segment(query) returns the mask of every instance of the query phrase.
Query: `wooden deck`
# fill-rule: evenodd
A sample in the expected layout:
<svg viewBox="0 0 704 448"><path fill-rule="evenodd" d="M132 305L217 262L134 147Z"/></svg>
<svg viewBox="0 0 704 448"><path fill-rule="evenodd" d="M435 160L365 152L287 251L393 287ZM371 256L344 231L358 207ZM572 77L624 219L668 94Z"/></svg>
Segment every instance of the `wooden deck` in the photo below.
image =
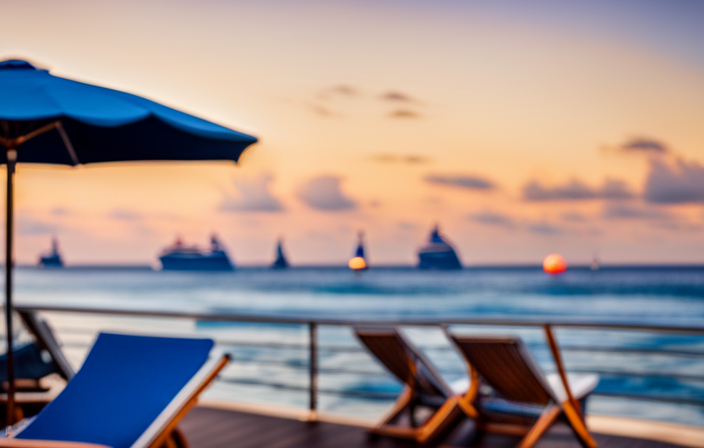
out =
<svg viewBox="0 0 704 448"><path fill-rule="evenodd" d="M205 407L195 407L181 423L180 427L186 435L192 448L296 448L300 447L313 448L323 447L338 448L406 448L415 445L386 438L371 438L362 427L334 423L322 422L309 423L293 419L221 409ZM600 448L679 448L679 445L642 439L600 434L593 434ZM562 425L556 425L536 446L536 448L582 448L567 427ZM491 435L481 439L473 446L484 448L508 448L516 445L518 438ZM456 441L468 438L471 434L472 429L469 423L463 428L459 428L451 437Z"/></svg>

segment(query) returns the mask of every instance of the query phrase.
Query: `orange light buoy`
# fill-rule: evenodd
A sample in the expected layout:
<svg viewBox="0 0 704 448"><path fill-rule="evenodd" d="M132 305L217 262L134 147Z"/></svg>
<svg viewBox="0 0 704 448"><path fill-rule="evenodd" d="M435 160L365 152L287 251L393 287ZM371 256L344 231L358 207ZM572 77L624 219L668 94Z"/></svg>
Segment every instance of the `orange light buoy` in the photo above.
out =
<svg viewBox="0 0 704 448"><path fill-rule="evenodd" d="M353 270L363 270L367 268L366 260L362 257L358 257L358 256L351 259L348 264L349 268Z"/></svg>
<svg viewBox="0 0 704 448"><path fill-rule="evenodd" d="M561 255L557 254L550 254L544 259L543 266L544 271L548 273L553 275L558 274L565 272L567 268L567 264L565 260Z"/></svg>

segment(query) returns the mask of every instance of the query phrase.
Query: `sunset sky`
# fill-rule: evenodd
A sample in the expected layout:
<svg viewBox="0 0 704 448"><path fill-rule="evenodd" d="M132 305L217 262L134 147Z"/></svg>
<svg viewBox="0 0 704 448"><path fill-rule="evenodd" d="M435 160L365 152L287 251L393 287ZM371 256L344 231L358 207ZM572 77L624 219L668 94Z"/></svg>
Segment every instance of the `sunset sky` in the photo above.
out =
<svg viewBox="0 0 704 448"><path fill-rule="evenodd" d="M68 264L153 263L159 251L179 234L189 242L205 244L211 231L219 234L237 264L260 264L272 261L276 238L283 237L292 264L343 264L353 254L357 230L365 230L370 264L410 264L434 223L439 223L465 265L539 263L547 253L561 252L570 264L588 264L596 252L604 263L704 263L704 1L447 1L443 0L305 1L0 1L0 59L24 58L59 75L140 95L260 138L236 166L230 163L145 163L78 167L20 166L17 181L17 260L32 264L56 234Z"/></svg>

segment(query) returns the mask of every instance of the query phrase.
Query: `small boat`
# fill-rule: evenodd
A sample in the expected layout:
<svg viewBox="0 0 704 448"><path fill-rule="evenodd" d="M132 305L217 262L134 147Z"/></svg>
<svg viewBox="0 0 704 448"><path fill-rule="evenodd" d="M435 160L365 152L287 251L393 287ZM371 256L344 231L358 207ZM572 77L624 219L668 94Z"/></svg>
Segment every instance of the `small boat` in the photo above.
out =
<svg viewBox="0 0 704 448"><path fill-rule="evenodd" d="M453 247L441 237L438 226L436 224L430 235L428 242L418 251L419 261L418 268L425 269L442 269L444 270L459 269L463 268Z"/></svg>
<svg viewBox="0 0 704 448"><path fill-rule="evenodd" d="M360 271L368 269L368 265L365 258L363 240L363 232L360 231L358 235L358 245L354 257L350 260L348 264L349 268L355 271Z"/></svg>
<svg viewBox="0 0 704 448"><path fill-rule="evenodd" d="M58 242L57 238L52 238L52 245L50 251L47 252L40 255L38 265L45 268L60 268L64 266L63 261L60 254L58 250Z"/></svg>
<svg viewBox="0 0 704 448"><path fill-rule="evenodd" d="M170 246L165 249L159 257L163 270L181 270L204 271L232 271L234 267L225 250L215 235L211 235L210 249L204 250L196 246L187 246L180 237Z"/></svg>
<svg viewBox="0 0 704 448"><path fill-rule="evenodd" d="M277 257L271 267L274 269L284 269L289 267L289 264L283 252L282 245L282 241L283 240L279 239L277 244L276 255Z"/></svg>
<svg viewBox="0 0 704 448"><path fill-rule="evenodd" d="M590 265L590 269L595 271L600 269L601 267L601 262L599 257L598 254L594 253L592 261Z"/></svg>

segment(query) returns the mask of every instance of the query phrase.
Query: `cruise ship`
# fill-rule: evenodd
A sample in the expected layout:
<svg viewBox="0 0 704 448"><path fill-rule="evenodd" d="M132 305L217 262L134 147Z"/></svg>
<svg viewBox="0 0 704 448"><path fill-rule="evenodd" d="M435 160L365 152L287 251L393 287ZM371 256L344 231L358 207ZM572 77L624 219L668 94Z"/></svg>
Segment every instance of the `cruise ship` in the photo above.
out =
<svg viewBox="0 0 704 448"><path fill-rule="evenodd" d="M38 266L46 268L60 268L64 266L63 261L60 254L58 250L58 242L57 238L52 238L52 245L50 251L44 253L39 257Z"/></svg>
<svg viewBox="0 0 704 448"><path fill-rule="evenodd" d="M418 267L422 269L442 269L446 270L457 269L461 269L462 266L454 249L448 242L446 242L440 234L438 226L436 224L430 235L428 242L418 251L419 261Z"/></svg>
<svg viewBox="0 0 704 448"><path fill-rule="evenodd" d="M234 267L225 250L215 235L211 235L210 249L204 250L196 246L188 246L184 244L181 238L177 238L175 242L164 250L159 257L163 270L180 270L203 271L232 271Z"/></svg>

